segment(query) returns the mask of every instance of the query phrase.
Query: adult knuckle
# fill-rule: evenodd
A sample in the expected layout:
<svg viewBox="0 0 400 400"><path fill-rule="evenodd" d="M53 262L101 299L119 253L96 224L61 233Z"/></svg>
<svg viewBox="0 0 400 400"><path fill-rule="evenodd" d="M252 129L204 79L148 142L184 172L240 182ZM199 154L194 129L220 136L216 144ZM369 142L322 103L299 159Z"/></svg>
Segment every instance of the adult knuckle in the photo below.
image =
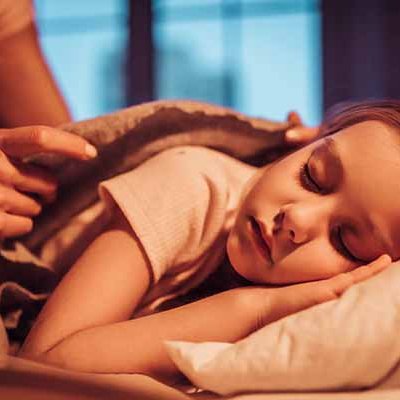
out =
<svg viewBox="0 0 400 400"><path fill-rule="evenodd" d="M38 125L33 127L32 128L29 135L29 137L31 142L38 145L45 145L47 141L47 128L44 126Z"/></svg>

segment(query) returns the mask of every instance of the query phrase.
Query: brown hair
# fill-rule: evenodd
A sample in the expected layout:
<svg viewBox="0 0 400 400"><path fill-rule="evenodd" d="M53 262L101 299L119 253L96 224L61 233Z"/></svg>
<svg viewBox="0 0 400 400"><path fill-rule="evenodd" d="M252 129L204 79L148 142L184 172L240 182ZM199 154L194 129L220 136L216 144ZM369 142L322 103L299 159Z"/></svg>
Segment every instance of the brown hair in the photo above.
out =
<svg viewBox="0 0 400 400"><path fill-rule="evenodd" d="M340 103L328 110L320 127L320 132L321 136L326 136L348 127L364 121L376 120L386 124L400 131L400 100L390 99L384 99L382 100L368 100L360 102L350 102Z"/></svg>

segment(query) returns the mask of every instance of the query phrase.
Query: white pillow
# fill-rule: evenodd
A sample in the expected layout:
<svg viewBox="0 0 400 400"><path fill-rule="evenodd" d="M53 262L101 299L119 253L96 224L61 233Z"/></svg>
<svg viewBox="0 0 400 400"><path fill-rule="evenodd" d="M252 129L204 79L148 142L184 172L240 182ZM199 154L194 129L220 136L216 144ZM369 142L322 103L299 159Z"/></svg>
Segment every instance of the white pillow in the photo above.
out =
<svg viewBox="0 0 400 400"><path fill-rule="evenodd" d="M376 384L390 372L400 359L400 263L396 262L382 272L370 279L352 287L344 293L340 299L321 304L287 317L268 325L235 344L223 343L196 343L173 341L166 342L167 351L176 365L192 382L195 386L224 395L247 391L301 391L343 389L356 389L370 387Z"/></svg>

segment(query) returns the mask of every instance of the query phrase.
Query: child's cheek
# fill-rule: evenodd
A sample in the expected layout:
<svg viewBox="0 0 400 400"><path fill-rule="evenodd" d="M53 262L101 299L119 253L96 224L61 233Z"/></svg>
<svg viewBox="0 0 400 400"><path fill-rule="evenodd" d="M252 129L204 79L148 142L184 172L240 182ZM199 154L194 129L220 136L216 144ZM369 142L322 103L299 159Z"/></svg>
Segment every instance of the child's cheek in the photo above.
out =
<svg viewBox="0 0 400 400"><path fill-rule="evenodd" d="M287 255L280 259L266 277L266 282L277 284L289 284L319 280L330 278L342 272L345 272L351 269L351 265L339 255L334 250L328 246L320 244L315 240L301 246L293 250Z"/></svg>

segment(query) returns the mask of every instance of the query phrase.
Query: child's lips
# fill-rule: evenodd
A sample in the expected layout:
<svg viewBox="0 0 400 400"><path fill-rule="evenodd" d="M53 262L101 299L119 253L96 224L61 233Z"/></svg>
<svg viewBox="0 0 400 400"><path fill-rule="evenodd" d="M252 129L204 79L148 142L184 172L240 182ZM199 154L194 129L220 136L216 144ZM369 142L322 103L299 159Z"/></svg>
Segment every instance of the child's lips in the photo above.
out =
<svg viewBox="0 0 400 400"><path fill-rule="evenodd" d="M255 242L263 257L267 259L268 261L273 263L271 247L271 241L266 232L265 226L260 222L253 217L250 217L251 225L254 237Z"/></svg>

